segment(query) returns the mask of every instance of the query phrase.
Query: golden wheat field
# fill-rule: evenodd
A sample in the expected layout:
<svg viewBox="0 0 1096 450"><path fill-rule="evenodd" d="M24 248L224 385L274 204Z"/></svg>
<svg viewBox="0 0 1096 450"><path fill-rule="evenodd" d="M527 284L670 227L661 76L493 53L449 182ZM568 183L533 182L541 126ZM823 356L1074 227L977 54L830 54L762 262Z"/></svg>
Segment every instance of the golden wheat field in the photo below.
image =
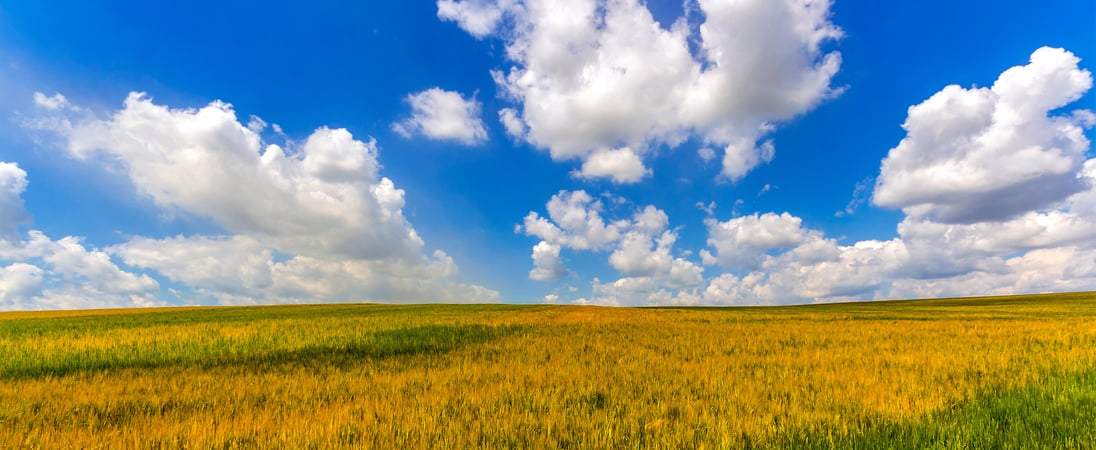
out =
<svg viewBox="0 0 1096 450"><path fill-rule="evenodd" d="M1096 293L1045 296L871 303L769 308L674 309L549 306L334 305L10 313L0 314L0 441L4 447L54 448L570 448L922 447L961 448L970 446L1080 448L1096 446Z"/></svg>

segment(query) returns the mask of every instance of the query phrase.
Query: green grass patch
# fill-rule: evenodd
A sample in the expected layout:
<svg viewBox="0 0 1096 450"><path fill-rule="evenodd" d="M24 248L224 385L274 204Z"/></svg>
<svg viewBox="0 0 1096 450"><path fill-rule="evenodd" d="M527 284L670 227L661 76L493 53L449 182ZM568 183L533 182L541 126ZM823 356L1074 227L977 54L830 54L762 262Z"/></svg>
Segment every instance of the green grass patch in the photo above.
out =
<svg viewBox="0 0 1096 450"><path fill-rule="evenodd" d="M383 330L365 334L329 337L323 341L294 348L280 348L278 341L265 339L261 337L242 340L220 338L204 342L194 341L165 346L130 344L83 352L46 353L42 354L26 353L9 354L0 359L0 379L25 379L67 375L76 372L98 372L127 369L152 369L170 366L192 366L207 368L235 366L258 370L289 364L316 366L347 366L367 361L398 357L443 354L466 346L496 339L516 331L517 327L474 325L430 325Z"/></svg>
<svg viewBox="0 0 1096 450"><path fill-rule="evenodd" d="M1080 449L1096 449L1096 368L1085 372L1055 377L1040 383L1001 392L989 392L914 422L894 422L881 419L861 426L859 432L845 433L823 428L793 430L779 435L765 447L808 449Z"/></svg>

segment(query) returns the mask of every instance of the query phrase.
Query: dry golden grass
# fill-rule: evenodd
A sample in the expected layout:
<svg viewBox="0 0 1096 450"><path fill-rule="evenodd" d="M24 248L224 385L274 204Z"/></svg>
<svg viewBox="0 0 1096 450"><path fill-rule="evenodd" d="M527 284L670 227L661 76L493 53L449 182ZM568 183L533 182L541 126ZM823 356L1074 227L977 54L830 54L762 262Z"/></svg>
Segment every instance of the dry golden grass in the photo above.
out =
<svg viewBox="0 0 1096 450"><path fill-rule="evenodd" d="M776 445L784 434L805 432L854 434L880 424L918 421L982 395L1039 384L1062 374L1079 373L1096 367L1096 294L1075 294L1050 297L731 309L627 309L561 306L495 307L358 305L0 314L0 441L4 446L50 448L197 448L288 447L447 448L550 447L595 448L644 447L732 448L750 445Z"/></svg>

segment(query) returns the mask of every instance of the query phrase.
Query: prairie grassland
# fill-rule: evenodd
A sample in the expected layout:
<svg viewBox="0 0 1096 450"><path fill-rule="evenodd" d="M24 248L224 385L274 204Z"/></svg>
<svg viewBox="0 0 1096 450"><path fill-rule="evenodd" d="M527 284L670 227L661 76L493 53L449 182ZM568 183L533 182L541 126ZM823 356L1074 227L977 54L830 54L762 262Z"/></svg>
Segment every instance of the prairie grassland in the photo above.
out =
<svg viewBox="0 0 1096 450"><path fill-rule="evenodd" d="M755 308L635 309L567 306L336 305L21 313L0 313L0 446L43 448L259 448L277 447L452 448L546 447L561 448L879 448L1094 448L1096 439L1096 293L1044 296Z"/></svg>

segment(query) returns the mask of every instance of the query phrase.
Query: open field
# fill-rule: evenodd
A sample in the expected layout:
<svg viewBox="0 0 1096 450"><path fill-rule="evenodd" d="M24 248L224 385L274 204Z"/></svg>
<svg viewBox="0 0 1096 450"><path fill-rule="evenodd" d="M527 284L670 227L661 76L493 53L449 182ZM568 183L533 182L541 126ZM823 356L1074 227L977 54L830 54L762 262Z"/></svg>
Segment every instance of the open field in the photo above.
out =
<svg viewBox="0 0 1096 450"><path fill-rule="evenodd" d="M564 306L440 306L336 305L21 313L0 313L0 445L48 448L84 447L93 448L405 447L700 448L784 447L791 448L1096 448L1096 293L1043 296L729 309L635 309Z"/></svg>

